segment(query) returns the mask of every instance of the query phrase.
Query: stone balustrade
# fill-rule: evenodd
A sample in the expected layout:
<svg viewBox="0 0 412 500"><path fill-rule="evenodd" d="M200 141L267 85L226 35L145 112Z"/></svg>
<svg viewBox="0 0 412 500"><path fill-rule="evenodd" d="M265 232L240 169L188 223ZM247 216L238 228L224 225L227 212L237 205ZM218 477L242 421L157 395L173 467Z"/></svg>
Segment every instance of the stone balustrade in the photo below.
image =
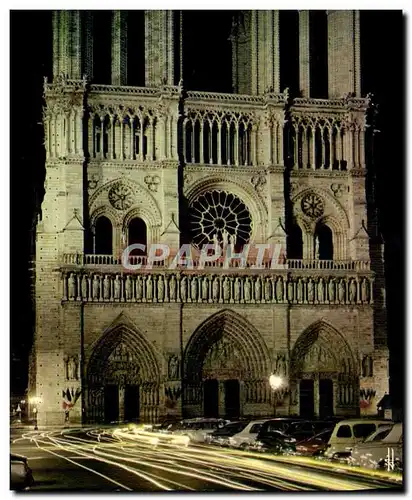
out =
<svg viewBox="0 0 412 500"><path fill-rule="evenodd" d="M173 255L162 261L156 261L151 264L152 268L172 269L193 270L210 269L217 270L221 269L227 271L233 270L238 271L241 269L254 270L272 270L277 269L331 271L351 271L356 272L365 271L370 271L370 261L360 260L324 260L314 259L310 260L294 259L287 259L281 262L270 259L263 259L258 267L256 258L249 258L245 261L239 258L232 258L229 265L223 257L211 262L205 262L202 264L200 260L195 258L185 264L180 264L173 266L174 255ZM64 254L62 260L62 265L87 266L119 266L123 265L122 256L90 254ZM141 265L141 270L148 269L148 260L147 256L137 256L129 255L129 264L134 266Z"/></svg>
<svg viewBox="0 0 412 500"><path fill-rule="evenodd" d="M351 304L373 304L373 279L369 277L313 277L270 275L239 276L216 274L192 275L180 272L135 274L117 273L76 272L62 272L62 301L166 303L174 302L191 303L270 304L274 303L346 305Z"/></svg>

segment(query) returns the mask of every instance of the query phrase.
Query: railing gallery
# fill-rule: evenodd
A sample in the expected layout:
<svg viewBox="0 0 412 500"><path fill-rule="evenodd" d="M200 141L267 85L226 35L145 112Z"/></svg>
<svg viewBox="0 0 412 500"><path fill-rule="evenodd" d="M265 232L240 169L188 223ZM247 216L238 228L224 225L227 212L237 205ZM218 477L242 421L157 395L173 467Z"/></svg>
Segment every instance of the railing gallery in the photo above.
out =
<svg viewBox="0 0 412 500"><path fill-rule="evenodd" d="M370 271L370 262L359 260L322 260L314 259L310 260L292 259L287 259L280 265L276 261L276 267L271 259L264 259L261 264L261 269L270 269L277 268L307 270L331 270L354 271ZM63 254L63 265L99 266L104 265L118 266L123 264L121 256L89 254ZM249 259L245 262L240 259L232 259L228 268L233 268L238 269L242 267L249 269L257 269L257 263L256 259ZM134 266L141 265L144 269L148 264L148 260L147 256L137 256L129 255L129 264ZM211 262L204 262L204 268L223 269L228 270L224 257ZM157 268L171 268L175 257L171 256L163 261L155 261L151 263L152 267ZM194 259L189 263L176 265L175 268L184 269L199 269L200 263L199 259Z"/></svg>
<svg viewBox="0 0 412 500"><path fill-rule="evenodd" d="M234 276L210 274L204 275L188 275L180 273L134 274L79 272L62 272L63 290L63 301L108 302L136 302L157 303L172 302L195 303L238 303L245 304L268 303L319 304L347 305L352 304L373 304L372 287L372 279L366 277L348 278L324 277L258 276Z"/></svg>

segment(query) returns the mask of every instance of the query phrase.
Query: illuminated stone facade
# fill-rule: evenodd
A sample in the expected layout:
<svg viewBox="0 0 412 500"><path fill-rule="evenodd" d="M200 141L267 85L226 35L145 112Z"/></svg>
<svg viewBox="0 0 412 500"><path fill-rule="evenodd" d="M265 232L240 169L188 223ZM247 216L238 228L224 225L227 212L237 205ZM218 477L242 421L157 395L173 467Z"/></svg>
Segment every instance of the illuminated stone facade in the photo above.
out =
<svg viewBox="0 0 412 500"><path fill-rule="evenodd" d="M112 13L112 85L104 85L93 79L93 14L85 12L61 11L54 13L54 79L44 84L44 123L46 158L45 195L37 228L36 259L36 332L31 371L31 393L40 396L39 423L64 422L63 397L71 403L80 394L70 413L70 421L96 422L118 420L155 421L166 415L195 416L206 414L223 416L274 415L294 414L328 416L376 412L376 403L388 390L388 359L382 249L378 242L375 216L368 213L365 148L370 98L360 96L359 15L353 11L328 11L329 99L310 98L308 11L299 11L299 40L301 97L294 97L280 85L278 11L242 12L234 19L232 33L234 95L187 90L174 64L181 37L175 11L145 11L145 87L127 86L127 12ZM191 242L194 253L203 242L220 245L225 238L239 250L247 243L280 245L285 250L273 269L265 259L261 269L253 269L253 254L247 268L225 268L220 260L203 269L180 266L170 270L169 262L182 244ZM171 248L171 257L151 269L126 270L120 259L126 245L139 242L148 245L162 242ZM272 372L282 377L283 386L274 394L267 381Z"/></svg>

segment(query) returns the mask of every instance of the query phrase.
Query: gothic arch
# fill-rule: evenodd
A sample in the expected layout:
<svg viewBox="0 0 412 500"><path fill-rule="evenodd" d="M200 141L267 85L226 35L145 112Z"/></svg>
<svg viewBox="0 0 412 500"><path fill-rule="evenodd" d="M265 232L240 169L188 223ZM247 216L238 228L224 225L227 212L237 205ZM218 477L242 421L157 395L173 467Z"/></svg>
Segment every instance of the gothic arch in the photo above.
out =
<svg viewBox="0 0 412 500"><path fill-rule="evenodd" d="M108 206L100 206L94 210L90 215L90 226L92 229L95 228L97 220L99 217L103 216L108 218L112 224L113 228L119 225L120 219L118 215L115 211Z"/></svg>
<svg viewBox="0 0 412 500"><path fill-rule="evenodd" d="M130 355L130 365L136 368L125 376L139 383L146 382L160 384L161 375L160 364L158 360L159 357L151 344L144 335L125 321L115 321L115 325L106 330L90 349L91 354L87 364L87 377L89 384L103 384L105 379L105 371L108 365L110 356L119 345L125 345Z"/></svg>
<svg viewBox="0 0 412 500"><path fill-rule="evenodd" d="M146 209L146 208L142 206L140 207L135 207L129 210L124 217L122 223L122 232L127 235L128 228L131 221L135 218L140 218L145 222L147 230L147 244L157 241L158 237L158 226L156 225L156 221L152 216L151 212Z"/></svg>
<svg viewBox="0 0 412 500"><path fill-rule="evenodd" d="M226 309L216 313L201 323L192 335L187 344L184 355L184 371L186 380L199 380L202 374L202 366L206 356L211 347L223 338L227 339L236 349L243 367L243 374L245 379L267 379L271 368L269 351L262 337L256 328L247 320L236 312Z"/></svg>
<svg viewBox="0 0 412 500"><path fill-rule="evenodd" d="M94 192L89 201L89 212L93 214L98 207L107 207L111 212L116 214L119 226L125 214L134 209L138 209L145 213L148 224L153 227L162 225L162 214L157 202L147 188L143 187L138 183L129 179L125 179L120 177L107 182ZM109 199L109 191L117 185L124 187L128 190L128 195L127 204L121 209L112 208Z"/></svg>
<svg viewBox="0 0 412 500"><path fill-rule="evenodd" d="M200 179L192 184L187 192L185 193L189 206L202 194L208 191L215 190L223 190L232 193L240 198L246 205L250 211L252 216L252 232L251 239L264 241L266 234L265 232L268 218L268 210L266 205L262 199L254 189L252 185L239 180L235 181L223 176L213 176Z"/></svg>
<svg viewBox="0 0 412 500"><path fill-rule="evenodd" d="M323 349L330 355L333 361L336 374L339 374L343 372L352 376L357 376L357 364L351 348L340 332L324 320L320 320L315 322L305 329L296 341L292 350L290 364L290 375L291 379L295 379L300 378L304 369L305 357L315 344L319 345ZM344 370L341 369L344 365Z"/></svg>

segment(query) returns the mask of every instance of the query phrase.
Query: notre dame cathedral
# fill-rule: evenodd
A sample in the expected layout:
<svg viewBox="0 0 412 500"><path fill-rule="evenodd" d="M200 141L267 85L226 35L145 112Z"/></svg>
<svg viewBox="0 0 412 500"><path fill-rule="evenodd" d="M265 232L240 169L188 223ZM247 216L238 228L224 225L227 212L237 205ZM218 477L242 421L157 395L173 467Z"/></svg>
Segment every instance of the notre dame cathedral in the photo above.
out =
<svg viewBox="0 0 412 500"><path fill-rule="evenodd" d="M44 133L46 156L45 194L36 230L36 332L30 367L30 394L41 399L38 411L39 424L62 423L69 413L70 422L157 421L165 417L301 415L307 417L375 415L377 403L388 390L388 359L383 251L378 235L376 214L370 202L368 172L374 104L372 96L361 94L360 11L294 11L286 20L283 11L235 11L228 22L229 65L222 67L230 76L230 90L217 92L190 84L191 64L196 58L196 29L187 11L56 11L53 15L53 80L44 82ZM266 256L258 266L251 252L243 265L226 266L220 257L207 266L169 263L183 245L198 254L203 244L220 245L229 241L239 255L249 246L281 248L275 267ZM325 35L323 94L315 91L317 58L314 24L322 22ZM149 249L165 244L171 253L151 265L127 266L123 258L126 247L142 245L129 252L128 263L147 263ZM297 87L283 85L286 59L296 69ZM281 35L286 30L295 39L295 56L285 56ZM281 385L274 389L268 384L271 373L280 377ZM292 19L292 28L283 25Z"/></svg>

